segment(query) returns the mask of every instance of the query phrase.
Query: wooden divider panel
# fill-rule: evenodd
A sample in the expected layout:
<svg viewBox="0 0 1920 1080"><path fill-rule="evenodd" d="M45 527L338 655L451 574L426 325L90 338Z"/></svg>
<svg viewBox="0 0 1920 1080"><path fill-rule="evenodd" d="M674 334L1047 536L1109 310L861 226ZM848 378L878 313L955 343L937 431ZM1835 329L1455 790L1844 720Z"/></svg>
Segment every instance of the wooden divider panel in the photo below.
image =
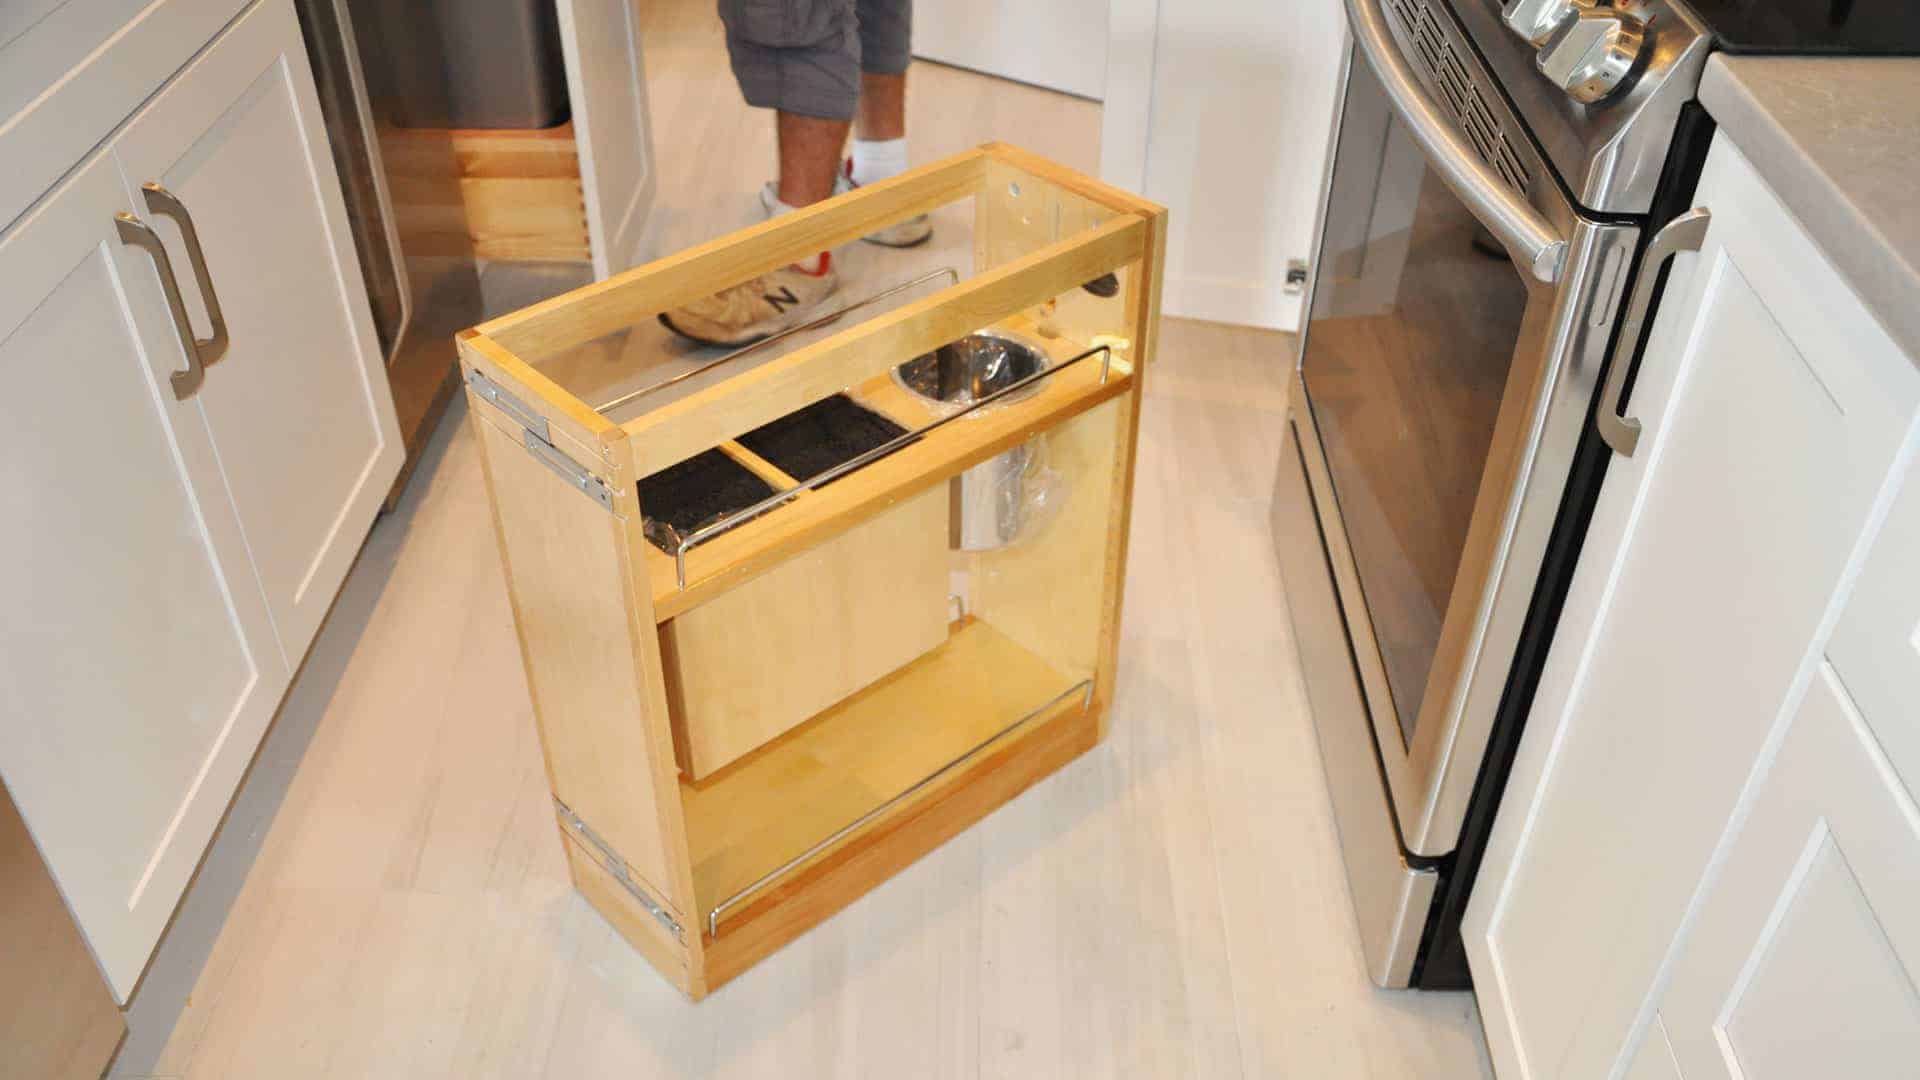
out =
<svg viewBox="0 0 1920 1080"><path fill-rule="evenodd" d="M650 590L640 575L642 538L630 455L625 434L482 336L467 334L460 341L464 369L480 372L513 396L512 410L502 409L469 388L469 400L551 790L625 865L642 890L685 929L694 922L692 886ZM609 507L560 475L528 445L528 414L544 425L553 449L589 471L609 491ZM689 945L686 967L697 976L700 964L696 940Z"/></svg>
<svg viewBox="0 0 1920 1080"><path fill-rule="evenodd" d="M474 408L528 680L554 794L621 854L634 872L677 910L690 910L684 897L676 895L669 842L661 830L662 809L675 792L657 783L643 674L635 659L617 582L621 574L621 535L630 523L614 516L546 469L521 443L519 432L478 402Z"/></svg>

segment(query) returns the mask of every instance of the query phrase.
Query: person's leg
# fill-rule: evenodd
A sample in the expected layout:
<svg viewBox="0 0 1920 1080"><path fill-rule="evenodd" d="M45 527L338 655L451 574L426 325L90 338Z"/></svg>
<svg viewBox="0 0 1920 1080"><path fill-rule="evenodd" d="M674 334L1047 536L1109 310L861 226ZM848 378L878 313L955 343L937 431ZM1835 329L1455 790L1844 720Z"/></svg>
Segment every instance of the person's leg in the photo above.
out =
<svg viewBox="0 0 1920 1080"><path fill-rule="evenodd" d="M827 119L783 111L777 114L776 130L778 145L779 170L776 188L779 201L794 209L832 197L840 170L843 150L850 127L850 121Z"/></svg>
<svg viewBox="0 0 1920 1080"><path fill-rule="evenodd" d="M865 71L862 75L862 86L857 115L856 139L867 142L878 142L904 139L906 135L905 107L906 89L906 74Z"/></svg>
<svg viewBox="0 0 1920 1080"><path fill-rule="evenodd" d="M904 172L909 164L905 111L907 70L911 62L910 48L912 0L857 0L861 49L862 88L848 177L854 187L873 184ZM864 240L889 247L910 247L926 242L932 234L930 218L923 214L869 234Z"/></svg>
<svg viewBox="0 0 1920 1080"><path fill-rule="evenodd" d="M911 62L911 0L857 0L862 76L857 130L853 150L852 181L861 186L897 175L908 167L905 118L906 72Z"/></svg>
<svg viewBox="0 0 1920 1080"><path fill-rule="evenodd" d="M775 194L789 207L805 206L831 196L836 171L856 108L860 87L860 49L855 0L720 0L720 13L726 32L731 65L744 97L750 105L775 110L780 172Z"/></svg>
<svg viewBox="0 0 1920 1080"><path fill-rule="evenodd" d="M732 67L747 104L776 110L780 179L762 191L761 201L769 213L785 212L832 196L843 149L856 108L859 86L859 50L854 0L718 0ZM677 333L703 343L732 346L757 340L804 322L838 287L830 252L822 252L660 315L660 321Z"/></svg>

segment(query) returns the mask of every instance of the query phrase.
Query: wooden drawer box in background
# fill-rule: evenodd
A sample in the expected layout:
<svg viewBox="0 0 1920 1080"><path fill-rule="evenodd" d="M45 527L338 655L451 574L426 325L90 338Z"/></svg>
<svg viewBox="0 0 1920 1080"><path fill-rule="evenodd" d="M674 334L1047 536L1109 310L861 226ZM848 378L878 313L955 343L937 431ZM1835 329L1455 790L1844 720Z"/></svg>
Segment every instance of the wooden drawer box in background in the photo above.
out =
<svg viewBox="0 0 1920 1080"><path fill-rule="evenodd" d="M1113 687L1141 389L1156 333L1165 211L1014 148L993 145L875 184L495 320L460 336L462 360L556 810L577 887L679 988L701 997L1100 741ZM850 265L839 316L791 338L721 356L667 338L657 313L924 212L947 244L919 254L879 256L865 280ZM1033 372L967 404L933 401L895 368L986 329L1025 348ZM745 449L756 434L833 402L870 416L880 441L802 477ZM703 461L759 476L766 489L683 533L661 529L660 478ZM1045 476L1045 513L973 520L1009 529L961 528L981 507L960 496L985 468L990 476ZM950 259L931 274L911 259Z"/></svg>

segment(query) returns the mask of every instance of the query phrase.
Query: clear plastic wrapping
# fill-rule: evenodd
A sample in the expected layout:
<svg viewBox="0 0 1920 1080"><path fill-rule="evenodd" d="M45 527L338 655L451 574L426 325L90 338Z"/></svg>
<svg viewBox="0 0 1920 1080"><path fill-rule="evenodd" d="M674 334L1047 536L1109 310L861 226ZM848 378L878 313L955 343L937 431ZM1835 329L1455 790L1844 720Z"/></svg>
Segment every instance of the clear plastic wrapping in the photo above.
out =
<svg viewBox="0 0 1920 1080"><path fill-rule="evenodd" d="M958 535L962 551L996 550L1041 534L1071 494L1067 476L1049 465L1048 444L1045 435L1035 435L1023 444L964 472L957 482L960 486Z"/></svg>

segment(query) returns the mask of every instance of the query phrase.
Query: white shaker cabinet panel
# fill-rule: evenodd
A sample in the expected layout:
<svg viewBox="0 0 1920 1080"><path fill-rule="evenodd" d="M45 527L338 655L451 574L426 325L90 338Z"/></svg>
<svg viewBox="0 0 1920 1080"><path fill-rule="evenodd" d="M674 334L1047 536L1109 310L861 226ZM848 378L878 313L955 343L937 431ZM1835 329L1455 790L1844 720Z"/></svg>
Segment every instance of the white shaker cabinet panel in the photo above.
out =
<svg viewBox="0 0 1920 1080"><path fill-rule="evenodd" d="M172 253L198 333L211 336L210 302L223 313L229 339L225 354L209 366L199 401L288 662L297 667L347 572L398 470L403 455L388 383L297 23L289 0L264 0L244 14L128 125L113 147L133 196L153 208L153 198L139 186L156 182L179 201L203 250L208 282L200 286L190 273L192 245L177 219L154 207L149 213Z"/></svg>
<svg viewBox="0 0 1920 1080"><path fill-rule="evenodd" d="M656 187L640 32L635 0L556 0L575 138L578 145L583 194L595 277L600 280L644 262L642 248Z"/></svg>
<svg viewBox="0 0 1920 1080"><path fill-rule="evenodd" d="M150 0L8 0L0 5L0 116L12 117L77 67L137 16Z"/></svg>
<svg viewBox="0 0 1920 1080"><path fill-rule="evenodd" d="M161 272L148 254L122 240L114 215L135 210L111 159L96 155L0 241L0 375L7 387L0 418L0 597L0 771L118 998L129 996L287 685L288 676L195 400L177 400L170 375L186 361L171 320L143 314L165 309Z"/></svg>
<svg viewBox="0 0 1920 1080"><path fill-rule="evenodd" d="M1660 1010L1686 1076L1693 1080L1744 1077L1753 1080L1789 1080L1825 1076L1862 1080L1913 1076L1920 1054L1920 833L1920 814L1831 668L1824 668L1794 720L1680 954Z"/></svg>
<svg viewBox="0 0 1920 1080"><path fill-rule="evenodd" d="M0 0L0 163L0 231L4 229L108 136L244 7L246 0Z"/></svg>
<svg viewBox="0 0 1920 1080"><path fill-rule="evenodd" d="M1902 489L1875 544L1830 642L1827 653L1909 790L1920 790L1920 466L1910 467Z"/></svg>
<svg viewBox="0 0 1920 1080"><path fill-rule="evenodd" d="M1657 1017L1646 1038L1640 1043L1621 1080L1682 1080L1683 1075L1665 1033L1663 1024Z"/></svg>
<svg viewBox="0 0 1920 1080"><path fill-rule="evenodd" d="M1701 251L1679 257L1627 411L1645 425L1635 455L1612 459L1466 921L1468 947L1495 1057L1510 1077L1601 1076L1626 1065L1649 1029L1665 966L1763 754L1806 686L1822 632L1899 455L1920 389L1920 377L1735 149L1723 139L1711 153L1696 200L1713 214Z"/></svg>

